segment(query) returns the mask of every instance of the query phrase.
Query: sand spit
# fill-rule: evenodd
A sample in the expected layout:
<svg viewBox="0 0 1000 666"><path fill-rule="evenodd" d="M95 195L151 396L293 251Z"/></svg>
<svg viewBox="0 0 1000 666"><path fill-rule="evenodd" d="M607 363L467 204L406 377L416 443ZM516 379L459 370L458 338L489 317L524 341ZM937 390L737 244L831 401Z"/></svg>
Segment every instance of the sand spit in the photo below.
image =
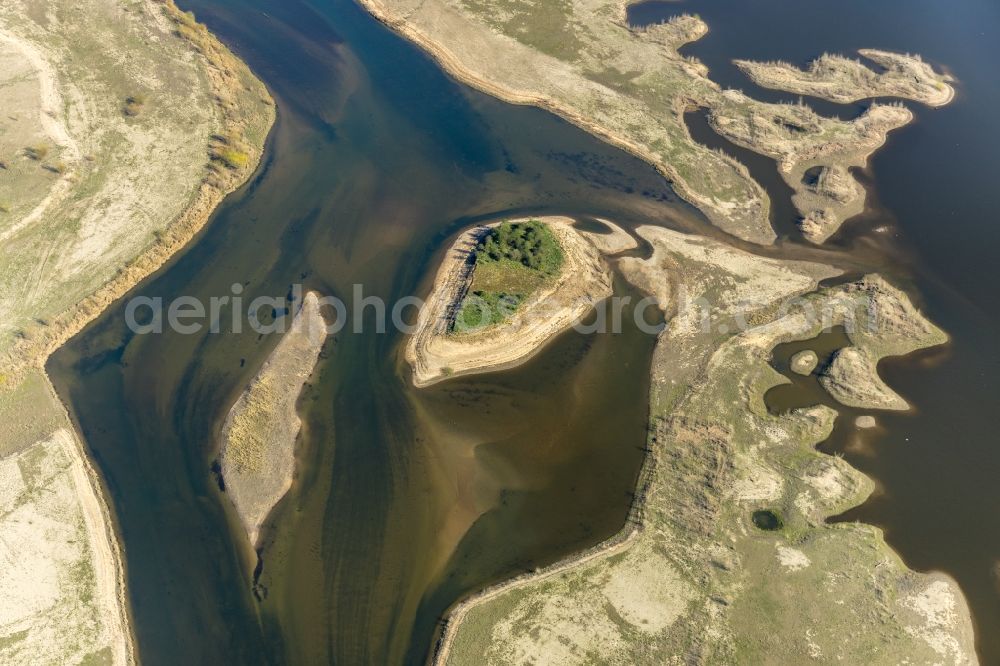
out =
<svg viewBox="0 0 1000 666"><path fill-rule="evenodd" d="M854 347L847 347L836 352L830 364L819 378L820 384L840 403L849 407L895 410L905 411L909 406L904 399L897 394L880 379L877 370L877 360L872 355Z"/></svg>
<svg viewBox="0 0 1000 666"><path fill-rule="evenodd" d="M619 226L608 220L601 218L595 218L602 224L607 227L610 233L601 233L579 230L577 231L586 238L604 255L614 255L638 248L638 241L630 234Z"/></svg>
<svg viewBox="0 0 1000 666"><path fill-rule="evenodd" d="M905 295L879 276L867 276L858 282L846 287L848 294L872 294L872 307L861 320L848 329L848 336L855 345L838 350L830 365L820 377L820 383L840 403L851 407L893 410L909 410L909 404L888 386L878 375L877 364L883 357L904 355L921 348L943 344L949 340L947 334L924 317Z"/></svg>
<svg viewBox="0 0 1000 666"><path fill-rule="evenodd" d="M319 298L311 291L306 296L288 331L232 408L223 427L220 460L226 494L231 498L243 523L252 546L257 547L261 527L274 507L287 492L293 481L295 462L295 445L301 426L295 405L305 383L313 371L326 338L326 323L321 313Z"/></svg>
<svg viewBox="0 0 1000 666"><path fill-rule="evenodd" d="M803 104L746 109L735 115L723 107L714 108L708 117L714 130L736 144L775 159L782 177L793 190L792 203L801 216L800 229L806 239L817 244L823 243L837 231L845 220L863 212L867 193L848 170L867 166L869 157L886 142L889 132L904 126L913 120L913 112L897 104L873 104L858 118L833 124ZM743 108L747 98L739 91L727 91L723 94ZM830 130L835 130L837 136L830 137Z"/></svg>
<svg viewBox="0 0 1000 666"><path fill-rule="evenodd" d="M812 62L805 71L785 62L771 62L765 63L740 60L733 61L754 82L763 87L823 98L834 102L847 103L873 97L898 97L912 100L934 107L944 106L954 98L955 90L951 84L954 80L950 75L937 73L917 55L905 54L872 49L862 49L857 52L883 69L877 72L858 60L837 55L825 54Z"/></svg>
<svg viewBox="0 0 1000 666"><path fill-rule="evenodd" d="M407 342L405 355L413 370L413 381L416 386L426 386L453 376L493 371L511 367L527 360L548 342L584 317L597 302L612 294L612 272L596 247L582 234L573 228L573 219L551 216L535 218L547 224L559 242L565 256L560 275L541 287L519 306L509 320L480 330L452 334L449 328L455 307L464 295L471 275L471 256L487 226L474 227L462 233L450 247L437 273L432 290L421 312L416 331Z"/></svg>
<svg viewBox="0 0 1000 666"><path fill-rule="evenodd" d="M622 259L620 266L634 284L713 304L716 315L705 320L697 309L668 307L675 314L657 343L652 370L650 450L627 527L604 546L549 570L497 587L455 609L437 653L436 663L501 665L539 663L674 663L680 654L697 663L798 663L805 654L822 661L852 663L975 663L971 619L956 585L944 576L909 572L872 526L827 524L825 519L865 500L873 483L839 458L824 455L814 448L832 430L836 412L823 406L773 416L763 403L764 392L784 379L768 364L776 344L815 337L825 322L814 313L828 313L830 325L846 325L855 312L875 308L887 316L852 339L855 345L881 355L936 343L939 338L902 293L877 276L817 291L818 281L836 272L827 266L762 258L715 242L659 228L642 227L637 232L655 247L650 260ZM750 516L760 508L780 513L782 527L772 532L756 527ZM777 307L797 295L796 307ZM749 329L736 326L740 317L750 323Z"/></svg>

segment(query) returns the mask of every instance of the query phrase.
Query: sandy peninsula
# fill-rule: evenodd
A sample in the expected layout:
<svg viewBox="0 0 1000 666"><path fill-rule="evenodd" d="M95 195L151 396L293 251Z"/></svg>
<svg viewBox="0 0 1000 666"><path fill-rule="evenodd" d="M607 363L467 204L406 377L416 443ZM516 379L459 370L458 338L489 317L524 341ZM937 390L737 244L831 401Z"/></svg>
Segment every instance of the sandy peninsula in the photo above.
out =
<svg viewBox="0 0 1000 666"><path fill-rule="evenodd" d="M438 646L435 662L459 665L550 663L669 663L679 655L698 663L795 663L805 658L856 663L976 663L968 607L953 580L910 572L873 527L862 525L827 525L825 519L865 500L873 483L842 460L814 449L832 430L837 412L821 405L778 416L767 411L763 396L770 387L787 381L768 362L776 344L813 338L822 327L806 310L785 307L790 297L830 313L824 324L844 323L855 309L873 307L888 314L877 327L850 340L871 359L941 342L902 292L877 277L821 289L818 282L838 272L829 266L762 257L721 243L646 226L638 232L654 248L651 258L619 258L618 267L635 286L659 298L670 319L656 346L651 372L650 448L627 529L601 549L493 589L456 607ZM641 30L628 26L621 0L556 3L470 3L459 0L360 0L365 7L394 30L424 48L455 78L513 103L540 105L660 168L680 194L730 235L756 243L772 243L767 195L735 160L694 143L683 122L685 109L707 108L712 126L721 136L777 161L803 220L803 237L821 243L864 206L865 192L849 169L864 164L892 130L912 121L912 113L898 104L877 104L853 121L822 117L805 105L768 104L715 85L703 63L676 50L710 29L700 18L686 15ZM854 379L874 385L878 375L862 372ZM681 298L710 308L679 307Z"/></svg>
<svg viewBox="0 0 1000 666"><path fill-rule="evenodd" d="M220 461L225 490L235 506L253 547L258 545L261 527L275 506L291 487L295 469L295 446L301 426L296 407L299 395L317 363L326 337L326 323L320 311L319 297L310 291L305 297L287 332L231 409L223 427Z"/></svg>
<svg viewBox="0 0 1000 666"><path fill-rule="evenodd" d="M612 294L612 276L610 268L588 236L576 231L570 218L549 216L536 219L548 226L557 239L565 258L560 273L533 293L506 321L476 330L457 333L450 330L457 306L466 293L472 274L472 260L477 243L490 226L479 226L466 230L453 242L439 268L432 289L420 314L414 334L408 340L405 355L413 370L413 383L417 386L426 386L450 377L499 370L524 362L551 340L585 316L595 304Z"/></svg>
<svg viewBox="0 0 1000 666"><path fill-rule="evenodd" d="M845 103L876 97L894 97L912 100L934 107L946 105L954 98L953 78L947 74L938 73L917 55L897 53L873 49L860 49L859 54L874 63L881 69L877 72L860 61L837 55L825 54L815 60L804 70L784 62L763 63L736 59L735 64L757 84L764 87L823 98L831 101Z"/></svg>
<svg viewBox="0 0 1000 666"><path fill-rule="evenodd" d="M0 525L0 540L16 553L17 567L9 567L4 588L21 590L6 599L0 638L0 661L7 663L135 663L121 557L102 483L42 369L49 354L185 245L204 224L217 204L255 171L275 115L273 102L262 83L190 14L181 12L172 2L104 0L65 1L13 0L0 7L0 108L0 311L0 468L10 483L3 500L11 511ZM21 517L34 526L25 532Z"/></svg>

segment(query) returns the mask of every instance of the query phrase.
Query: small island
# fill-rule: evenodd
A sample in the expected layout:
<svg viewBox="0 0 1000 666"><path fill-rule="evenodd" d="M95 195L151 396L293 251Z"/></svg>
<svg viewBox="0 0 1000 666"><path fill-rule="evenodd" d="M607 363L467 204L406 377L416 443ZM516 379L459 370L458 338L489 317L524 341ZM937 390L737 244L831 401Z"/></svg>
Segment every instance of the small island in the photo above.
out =
<svg viewBox="0 0 1000 666"><path fill-rule="evenodd" d="M291 326L255 377L231 409L223 428L220 464L226 492L235 506L252 545L257 546L261 527L269 514L291 486L294 472L294 448L301 426L296 407L297 400L319 357L326 335L325 322L321 313L319 300L315 293L310 292L306 296Z"/></svg>
<svg viewBox="0 0 1000 666"><path fill-rule="evenodd" d="M570 218L552 216L501 222L475 227L460 234L449 250L439 270L430 295L406 349L406 358L413 369L413 384L423 387L451 376L508 368L528 359L551 339L581 319L596 303L612 294L611 271L587 233L576 231Z"/></svg>

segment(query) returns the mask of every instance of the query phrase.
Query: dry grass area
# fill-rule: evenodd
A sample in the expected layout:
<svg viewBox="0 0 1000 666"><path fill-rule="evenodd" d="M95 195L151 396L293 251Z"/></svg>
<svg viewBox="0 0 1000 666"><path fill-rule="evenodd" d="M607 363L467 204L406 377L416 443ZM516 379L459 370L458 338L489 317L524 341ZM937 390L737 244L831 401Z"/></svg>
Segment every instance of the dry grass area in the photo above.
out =
<svg viewBox="0 0 1000 666"><path fill-rule="evenodd" d="M938 73L918 56L864 48L858 52L879 67L881 71L875 71L858 60L826 53L812 62L805 71L785 62L771 62L765 63L742 60L737 60L735 64L760 86L847 103L873 97L895 97L913 100L931 106L943 106L952 100L955 93L950 75Z"/></svg>
<svg viewBox="0 0 1000 666"><path fill-rule="evenodd" d="M84 2L15 0L0 5L0 57L11 66L0 77L4 90L0 135L0 196L6 212L0 212L0 348L5 375L15 374L29 364L40 364L49 353L128 288L164 262L196 232L223 196L245 180L257 163L263 141L274 117L273 104L262 84L200 25L168 3L146 0L89 0ZM243 154L242 164L229 164L222 158L230 152Z"/></svg>
<svg viewBox="0 0 1000 666"><path fill-rule="evenodd" d="M294 476L295 446L301 425L296 408L296 403L304 385L314 368L326 337L326 324L321 313L319 300L315 293L310 292L306 296L290 327L253 380L233 406L223 427L220 460L227 495L232 499L247 532L251 545L256 546L261 527L274 507L290 488Z"/></svg>
<svg viewBox="0 0 1000 666"><path fill-rule="evenodd" d="M762 258L716 243L657 228L641 228L639 232L656 250L650 260L623 259L619 266L644 291L671 293L673 317L653 355L650 450L627 530L603 549L495 589L460 606L449 622L437 663L459 664L605 663L610 664L787 663L975 663L971 622L964 600L952 580L909 572L872 526L826 524L824 519L864 500L873 485L841 459L820 454L814 447L832 430L836 412L822 405L775 417L764 407L763 394L785 380L768 363L775 344L814 337L824 322L808 313L825 312L831 325L844 324L855 312L875 306L882 315L877 324L852 336L852 344L879 357L941 342L939 332L915 309L904 294L878 277L816 291L818 280L836 273L830 267ZM680 298L713 302L717 316L706 320L697 308L678 309ZM756 511L770 511L780 518L776 530L760 529L751 518ZM750 329L739 330L737 313L749 309ZM801 294L796 306L779 309L777 302Z"/></svg>
<svg viewBox="0 0 1000 666"><path fill-rule="evenodd" d="M5 563L3 584L7 592L0 624L0 659L4 663L61 664L121 664L133 662L118 547L99 481L41 367L50 353L188 242L222 198L253 173L274 116L273 103L262 83L190 15L181 13L170 0L11 0L0 5L0 363L0 466L7 480L0 540Z"/></svg>
<svg viewBox="0 0 1000 666"><path fill-rule="evenodd" d="M467 290L469 259L483 228L475 227L461 234L449 249L439 269L430 295L421 311L415 332L408 340L406 358L413 368L413 383L418 386L425 386L452 376L478 373L507 368L527 360L548 342L585 316L595 304L613 293L611 271L598 249L585 235L573 229L572 219L550 216L538 219L548 226L559 243L564 257L559 274L545 281L503 322L456 334L449 332L450 318Z"/></svg>
<svg viewBox="0 0 1000 666"><path fill-rule="evenodd" d="M452 75L512 103L538 105L643 158L665 173L678 191L722 229L742 239L769 244L775 237L768 219L769 203L765 192L734 159L693 142L682 117L685 110L695 107L709 108L714 127L732 141L779 160L784 178L796 192L795 204L806 223L807 238L822 243L847 218L863 209L864 191L846 169L866 162L868 155L882 144L887 132L912 120L908 111L892 106L876 106L854 122L818 116L806 106L762 103L735 91L724 91L709 78L707 68L695 58L680 55L676 49L705 35L709 28L699 17L680 14L670 21L640 29L627 26L622 0L579 0L556 2L453 0L362 0L362 4L389 26L428 50ZM835 170L850 180L850 202L842 202L801 182L804 173L815 166Z"/></svg>

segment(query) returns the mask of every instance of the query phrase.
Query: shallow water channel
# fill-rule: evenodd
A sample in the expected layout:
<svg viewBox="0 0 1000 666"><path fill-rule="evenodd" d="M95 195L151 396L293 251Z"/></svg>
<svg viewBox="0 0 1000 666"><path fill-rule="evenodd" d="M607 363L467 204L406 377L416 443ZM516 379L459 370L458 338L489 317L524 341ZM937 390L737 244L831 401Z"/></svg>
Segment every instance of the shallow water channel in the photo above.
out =
<svg viewBox="0 0 1000 666"><path fill-rule="evenodd" d="M298 475L258 558L247 549L211 472L220 421L278 339L253 333L129 336L121 302L54 356L49 366L107 484L126 552L129 593L143 663L422 663L442 613L463 595L603 540L623 525L646 437L646 386L652 339L632 329L615 336L564 335L519 369L413 389L400 354L401 334L376 332L374 309L364 311L362 332L343 331L331 342L299 405L304 422ZM183 3L235 48L272 90L280 111L263 169L254 181L226 201L196 243L134 293L165 298L226 296L238 282L246 302L258 295L283 296L294 283L355 302L355 285L386 300L427 291L434 266L449 238L473 221L511 215L552 213L610 218L626 226L657 224L714 234L650 167L541 111L502 104L448 80L433 63L347 1L196 0ZM999 469L990 405L995 405L997 353L981 328L997 324L997 294L964 274L995 256L997 233L972 201L977 175L954 169L945 137L968 137L976 116L965 98L895 137L873 168L881 207L863 231L837 240L884 259L893 275L915 276L931 315L955 336L953 348L883 365L888 381L919 408L919 414L886 416L864 454L847 457L880 482L881 494L851 516L879 524L912 566L947 570L964 586L982 627L1000 624L1000 602L989 578L1000 557L1000 527L971 517L998 514L1000 492L985 471ZM950 13L945 29L911 29L912 40L899 39L889 21L868 21L853 39L824 17L820 30L779 40L773 32L802 18L777 0L755 10L732 2L670 2L675 11L698 11L713 29L703 43L690 48L728 85L727 57L801 58L859 43L918 51L958 68L970 62L932 39L960 34L992 11L982 2ZM962 71L970 99L987 82ZM1000 654L997 638L980 637L984 656ZM943 162L933 179L912 162ZM928 22L944 10L919 1ZM848 2L846 12L870 12L869 3ZM941 201L951 199L952 216L942 218Z"/></svg>

